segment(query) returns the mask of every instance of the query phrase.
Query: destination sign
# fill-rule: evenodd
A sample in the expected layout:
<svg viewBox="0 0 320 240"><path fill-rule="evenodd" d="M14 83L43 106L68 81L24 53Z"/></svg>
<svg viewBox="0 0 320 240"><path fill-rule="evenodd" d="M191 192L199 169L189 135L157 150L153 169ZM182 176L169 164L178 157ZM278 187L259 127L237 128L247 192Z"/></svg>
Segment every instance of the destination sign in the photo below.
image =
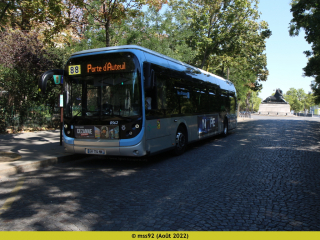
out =
<svg viewBox="0 0 320 240"><path fill-rule="evenodd" d="M122 52L124 53L115 53L99 54L87 55L75 57L70 59L67 65L67 71L69 76L76 75L96 75L109 73L126 72L130 72L136 70L136 63L134 59L137 58L131 53ZM77 77L79 76L74 76Z"/></svg>
<svg viewBox="0 0 320 240"><path fill-rule="evenodd" d="M91 64L87 64L87 73L103 72L114 71L125 70L126 68L126 63L124 62L121 64L113 64L110 62L106 62L104 66L94 66Z"/></svg>

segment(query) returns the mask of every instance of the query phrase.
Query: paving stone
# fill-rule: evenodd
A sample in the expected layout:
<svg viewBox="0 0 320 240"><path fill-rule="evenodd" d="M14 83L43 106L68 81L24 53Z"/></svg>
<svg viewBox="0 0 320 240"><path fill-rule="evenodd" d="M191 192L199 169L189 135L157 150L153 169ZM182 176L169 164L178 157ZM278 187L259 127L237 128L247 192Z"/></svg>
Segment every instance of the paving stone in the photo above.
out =
<svg viewBox="0 0 320 240"><path fill-rule="evenodd" d="M121 161L100 158L73 165L59 165L49 168L17 175L0 182L0 205L11 195L9 190L14 188L20 177L25 177L23 188L18 192L19 196L9 209L0 213L0 231L40 231L44 230L55 231L176 231L180 230L191 231L320 231L320 174L319 147L320 131L320 121L283 118L266 117L252 121L239 123L237 129L224 138L218 136L189 145L189 150L182 156L174 157L168 153L158 155L148 162Z"/></svg>

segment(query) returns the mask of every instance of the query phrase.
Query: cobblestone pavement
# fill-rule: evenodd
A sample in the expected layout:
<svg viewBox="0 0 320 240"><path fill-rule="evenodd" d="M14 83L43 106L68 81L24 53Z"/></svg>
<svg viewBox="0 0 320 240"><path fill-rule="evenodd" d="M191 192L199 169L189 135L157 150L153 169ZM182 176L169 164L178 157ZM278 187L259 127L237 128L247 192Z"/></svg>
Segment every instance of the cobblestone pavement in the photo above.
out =
<svg viewBox="0 0 320 240"><path fill-rule="evenodd" d="M109 231L114 230L144 231L199 230L205 231L220 230L282 230L287 231L320 230L320 120L297 118L284 118L260 117L252 121L240 122L237 129L226 138L218 137L192 144L187 152L182 156L174 157L168 153L159 155L148 162L117 161L99 159L58 165L40 170L21 174L5 179L0 179L0 230L91 230Z"/></svg>

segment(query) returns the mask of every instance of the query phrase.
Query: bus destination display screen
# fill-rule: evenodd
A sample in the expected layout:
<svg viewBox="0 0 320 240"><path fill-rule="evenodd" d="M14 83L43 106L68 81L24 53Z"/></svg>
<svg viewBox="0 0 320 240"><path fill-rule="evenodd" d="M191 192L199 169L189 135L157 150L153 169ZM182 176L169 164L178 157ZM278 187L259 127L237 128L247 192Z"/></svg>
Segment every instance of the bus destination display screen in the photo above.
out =
<svg viewBox="0 0 320 240"><path fill-rule="evenodd" d="M97 74L121 72L130 72L135 70L135 66L134 62L133 57L130 53L119 53L117 54L104 54L92 56L89 56L74 58L69 61L67 70L69 75L88 75Z"/></svg>

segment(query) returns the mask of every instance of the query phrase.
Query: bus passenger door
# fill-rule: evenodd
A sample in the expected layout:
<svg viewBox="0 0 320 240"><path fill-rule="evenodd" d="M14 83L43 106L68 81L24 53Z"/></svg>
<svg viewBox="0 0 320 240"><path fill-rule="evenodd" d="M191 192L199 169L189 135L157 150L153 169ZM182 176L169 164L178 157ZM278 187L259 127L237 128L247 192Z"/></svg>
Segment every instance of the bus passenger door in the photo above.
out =
<svg viewBox="0 0 320 240"><path fill-rule="evenodd" d="M147 152L148 150L152 153L160 151L168 148L172 145L171 141L172 127L171 118L168 117L167 108L167 98L166 81L165 77L162 73L163 69L159 66L153 64L147 63L144 67L144 72L147 73L147 77L145 74L145 97L146 125ZM149 67L151 69L145 69Z"/></svg>

